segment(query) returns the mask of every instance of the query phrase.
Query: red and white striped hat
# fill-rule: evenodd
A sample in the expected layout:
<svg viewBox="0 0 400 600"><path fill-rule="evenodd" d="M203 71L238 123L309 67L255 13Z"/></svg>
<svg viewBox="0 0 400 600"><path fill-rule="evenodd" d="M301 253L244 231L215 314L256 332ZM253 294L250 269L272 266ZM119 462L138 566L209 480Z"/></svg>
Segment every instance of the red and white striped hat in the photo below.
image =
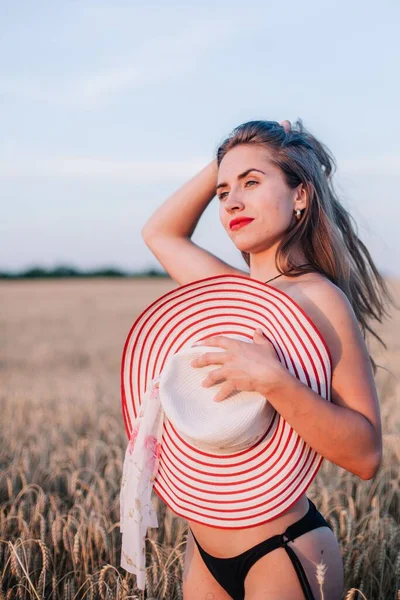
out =
<svg viewBox="0 0 400 600"><path fill-rule="evenodd" d="M127 435L131 438L133 422L137 419L144 396L153 381L159 381L168 360L177 353L210 336L219 335L252 339L255 328L259 327L273 345L280 360L290 372L326 400L331 401L332 359L327 345L318 329L298 303L282 290L246 276L226 274L202 279L176 288L157 299L136 318L124 345L121 368L122 409ZM275 410L265 430L257 441L237 452L205 451L179 433L173 422L165 417L162 425L162 439L154 490L177 516L219 528L237 529L259 525L275 518L288 509L309 488L321 465L323 457L313 450ZM229 400L214 405L218 408Z"/></svg>

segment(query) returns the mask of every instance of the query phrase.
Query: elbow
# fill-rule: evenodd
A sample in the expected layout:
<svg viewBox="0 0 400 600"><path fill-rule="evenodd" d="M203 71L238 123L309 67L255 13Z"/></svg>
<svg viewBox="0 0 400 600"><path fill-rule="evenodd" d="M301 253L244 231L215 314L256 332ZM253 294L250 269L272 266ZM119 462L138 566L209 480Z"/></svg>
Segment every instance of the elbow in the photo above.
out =
<svg viewBox="0 0 400 600"><path fill-rule="evenodd" d="M142 238L146 243L150 236L150 232L146 225L141 229L141 234Z"/></svg>
<svg viewBox="0 0 400 600"><path fill-rule="evenodd" d="M148 247L152 252L154 247L155 239L157 239L157 234L149 229L145 229L147 228L145 226L141 231L141 235L144 242L147 247Z"/></svg>
<svg viewBox="0 0 400 600"><path fill-rule="evenodd" d="M381 449L375 453L368 461L364 461L363 472L358 475L364 480L370 480L374 478L380 470L382 463L382 451Z"/></svg>
<svg viewBox="0 0 400 600"><path fill-rule="evenodd" d="M362 466L362 473L359 474L363 480L370 480L374 478L377 474L382 466L383 448L382 431L375 428L372 435L371 440L370 450L361 462Z"/></svg>

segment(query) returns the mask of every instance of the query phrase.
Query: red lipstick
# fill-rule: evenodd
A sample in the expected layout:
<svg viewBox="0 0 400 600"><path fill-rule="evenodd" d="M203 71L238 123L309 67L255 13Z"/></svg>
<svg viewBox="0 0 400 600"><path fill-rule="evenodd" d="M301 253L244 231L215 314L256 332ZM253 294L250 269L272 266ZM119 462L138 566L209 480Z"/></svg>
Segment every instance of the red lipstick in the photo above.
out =
<svg viewBox="0 0 400 600"><path fill-rule="evenodd" d="M254 220L253 218L243 217L239 217L230 221L229 225L231 230L232 229L238 229Z"/></svg>

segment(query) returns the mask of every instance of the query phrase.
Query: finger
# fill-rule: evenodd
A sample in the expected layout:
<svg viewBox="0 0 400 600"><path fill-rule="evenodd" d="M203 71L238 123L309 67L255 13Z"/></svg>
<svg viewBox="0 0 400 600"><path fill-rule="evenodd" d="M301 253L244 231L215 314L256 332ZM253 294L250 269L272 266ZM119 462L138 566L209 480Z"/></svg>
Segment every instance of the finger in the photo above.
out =
<svg viewBox="0 0 400 600"><path fill-rule="evenodd" d="M221 387L219 391L213 400L216 402L219 402L224 400L228 398L231 394L236 392L237 391L235 386L233 382L227 381L221 385Z"/></svg>
<svg viewBox="0 0 400 600"><path fill-rule="evenodd" d="M258 343L271 343L268 337L264 334L260 328L256 328L253 334L253 339Z"/></svg>
<svg viewBox="0 0 400 600"><path fill-rule="evenodd" d="M224 368L218 368L220 369L216 369L209 373L207 377L203 380L201 385L204 387L210 387L215 384L226 379L226 373Z"/></svg>
<svg viewBox="0 0 400 600"><path fill-rule="evenodd" d="M237 340L233 340L233 339L226 336L211 336L200 341L195 342L192 346L205 345L215 346L224 348L229 349L233 347Z"/></svg>
<svg viewBox="0 0 400 600"><path fill-rule="evenodd" d="M253 337L261 337L259 336L263 337L264 335L261 329L260 328L256 328L253 333Z"/></svg>
<svg viewBox="0 0 400 600"><path fill-rule="evenodd" d="M285 120L281 122L280 125L282 125L285 130L286 134L287 133L291 130L291 124L289 120Z"/></svg>
<svg viewBox="0 0 400 600"><path fill-rule="evenodd" d="M191 366L200 367L212 364L222 364L226 361L227 353L221 352L206 352L201 355L197 357L190 362Z"/></svg>

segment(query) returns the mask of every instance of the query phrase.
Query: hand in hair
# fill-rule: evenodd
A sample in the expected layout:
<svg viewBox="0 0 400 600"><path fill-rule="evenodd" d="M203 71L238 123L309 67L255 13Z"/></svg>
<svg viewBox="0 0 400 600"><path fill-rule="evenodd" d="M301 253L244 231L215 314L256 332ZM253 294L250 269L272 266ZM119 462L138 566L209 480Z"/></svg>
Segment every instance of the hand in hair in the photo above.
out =
<svg viewBox="0 0 400 600"><path fill-rule="evenodd" d="M291 129L291 125L290 121L286 120L283 121L279 124L284 127L286 133L288 133Z"/></svg>

